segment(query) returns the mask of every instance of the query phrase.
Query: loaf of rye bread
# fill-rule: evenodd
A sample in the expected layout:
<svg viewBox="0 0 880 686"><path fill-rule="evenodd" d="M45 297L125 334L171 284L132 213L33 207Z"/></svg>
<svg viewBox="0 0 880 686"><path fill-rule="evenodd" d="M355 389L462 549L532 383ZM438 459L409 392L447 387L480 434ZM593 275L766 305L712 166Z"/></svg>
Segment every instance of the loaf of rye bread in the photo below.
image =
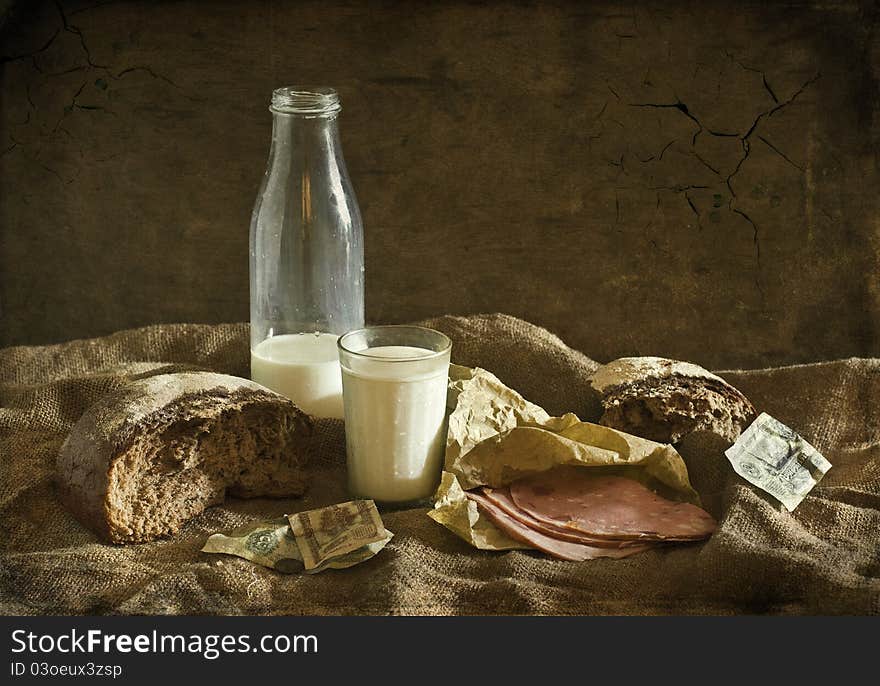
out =
<svg viewBox="0 0 880 686"><path fill-rule="evenodd" d="M693 431L708 431L732 443L757 414L753 405L741 392L723 379L695 364L656 357L632 357L617 359L599 368L590 378L591 387L599 394L604 411L600 423L637 436L664 443L676 443Z"/></svg>
<svg viewBox="0 0 880 686"><path fill-rule="evenodd" d="M57 457L57 477L61 498L79 520L105 540L116 543L143 542L175 534L186 521L223 500L226 494L242 497L300 496L305 490L306 441L312 432L312 421L289 400L251 381L221 374L196 372L159 375L138 380L94 403L73 427Z"/></svg>

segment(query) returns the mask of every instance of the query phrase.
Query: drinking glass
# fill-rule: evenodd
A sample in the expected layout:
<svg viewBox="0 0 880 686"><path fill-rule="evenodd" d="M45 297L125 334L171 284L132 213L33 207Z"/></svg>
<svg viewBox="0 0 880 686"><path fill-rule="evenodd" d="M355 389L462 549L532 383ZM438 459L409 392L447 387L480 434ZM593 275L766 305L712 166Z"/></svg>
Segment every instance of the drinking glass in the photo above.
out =
<svg viewBox="0 0 880 686"><path fill-rule="evenodd" d="M342 371L348 477L349 489L353 495L387 503L407 503L421 500L431 496L439 483L446 441L446 403L448 372L451 350L451 340L439 331L417 326L374 326L345 333L338 341L339 355Z"/></svg>

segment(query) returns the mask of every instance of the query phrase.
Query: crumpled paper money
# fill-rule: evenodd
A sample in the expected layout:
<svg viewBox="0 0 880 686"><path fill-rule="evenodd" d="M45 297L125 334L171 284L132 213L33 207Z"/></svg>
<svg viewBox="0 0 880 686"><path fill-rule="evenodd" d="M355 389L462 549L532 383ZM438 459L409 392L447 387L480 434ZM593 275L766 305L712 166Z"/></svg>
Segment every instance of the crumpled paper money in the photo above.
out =
<svg viewBox="0 0 880 686"><path fill-rule="evenodd" d="M525 475L561 465L576 465L637 479L669 498L699 504L699 498L690 483L685 462L671 445L657 443L599 425L581 421L572 413L553 418L540 407L526 400L487 370L450 365L448 434L443 475L429 516L479 549L502 550L529 547L508 537L480 512L476 504L465 496L464 491L483 485L499 488Z"/></svg>
<svg viewBox="0 0 880 686"><path fill-rule="evenodd" d="M761 413L725 453L737 474L780 501L790 513L796 508L807 494L823 477L832 465L825 457L792 429L765 413Z"/></svg>
<svg viewBox="0 0 880 686"><path fill-rule="evenodd" d="M274 519L249 523L229 533L217 533L209 536L201 552L231 554L286 574L302 572L317 573L327 569L341 569L353 566L373 557L391 540L393 534L384 527L373 500L358 500ZM302 526L302 520L313 523L305 533Z"/></svg>
<svg viewBox="0 0 880 686"><path fill-rule="evenodd" d="M333 559L354 551L366 545L384 540L387 533L374 502L370 500L356 500L350 502L288 515L288 521L302 557L306 570L312 570Z"/></svg>

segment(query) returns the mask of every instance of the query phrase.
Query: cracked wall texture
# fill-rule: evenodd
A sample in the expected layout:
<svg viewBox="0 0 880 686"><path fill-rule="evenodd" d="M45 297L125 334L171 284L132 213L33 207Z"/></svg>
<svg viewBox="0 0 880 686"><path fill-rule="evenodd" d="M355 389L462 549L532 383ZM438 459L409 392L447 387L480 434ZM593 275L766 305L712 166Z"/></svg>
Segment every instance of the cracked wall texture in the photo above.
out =
<svg viewBox="0 0 880 686"><path fill-rule="evenodd" d="M754 366L878 353L877 48L873 3L614 2L529 4L281 2L92 2L19 3L5 14L0 115L0 345L51 342L155 322L247 320L247 249L249 216L267 156L271 122L267 107L272 87L296 83L334 84L342 94L341 134L366 226L367 316L372 322L403 322L434 314L504 311L544 325L598 360L638 353L686 358L711 367Z"/></svg>

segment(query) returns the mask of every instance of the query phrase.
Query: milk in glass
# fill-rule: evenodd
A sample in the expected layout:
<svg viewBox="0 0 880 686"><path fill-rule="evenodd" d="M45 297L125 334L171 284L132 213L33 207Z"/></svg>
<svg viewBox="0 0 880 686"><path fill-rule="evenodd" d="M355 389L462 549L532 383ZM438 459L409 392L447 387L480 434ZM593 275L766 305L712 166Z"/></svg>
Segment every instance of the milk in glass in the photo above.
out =
<svg viewBox="0 0 880 686"><path fill-rule="evenodd" d="M434 492L439 482L445 444L445 420L449 351L441 354L429 349L404 345L386 345L365 348L352 357L344 356L342 372L344 395L349 490L355 495L385 502L406 502L426 498Z"/></svg>

